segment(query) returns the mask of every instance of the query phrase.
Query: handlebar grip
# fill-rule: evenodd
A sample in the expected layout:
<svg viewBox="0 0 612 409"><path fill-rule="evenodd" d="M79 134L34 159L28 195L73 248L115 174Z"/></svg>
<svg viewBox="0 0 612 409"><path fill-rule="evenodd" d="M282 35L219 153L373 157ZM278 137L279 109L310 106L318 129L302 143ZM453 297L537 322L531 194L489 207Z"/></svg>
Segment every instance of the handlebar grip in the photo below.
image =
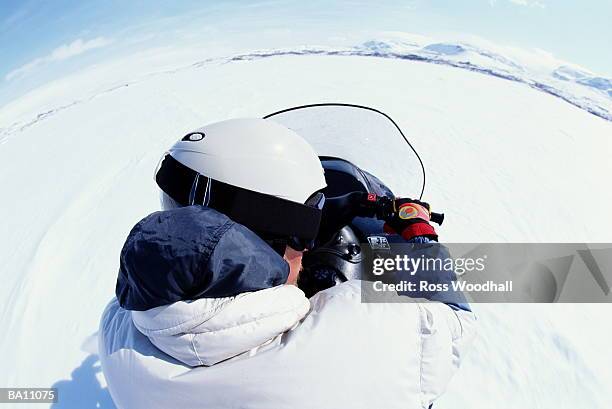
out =
<svg viewBox="0 0 612 409"><path fill-rule="evenodd" d="M441 226L444 220L444 213L439 213L431 212L430 216L430 220L435 223Z"/></svg>

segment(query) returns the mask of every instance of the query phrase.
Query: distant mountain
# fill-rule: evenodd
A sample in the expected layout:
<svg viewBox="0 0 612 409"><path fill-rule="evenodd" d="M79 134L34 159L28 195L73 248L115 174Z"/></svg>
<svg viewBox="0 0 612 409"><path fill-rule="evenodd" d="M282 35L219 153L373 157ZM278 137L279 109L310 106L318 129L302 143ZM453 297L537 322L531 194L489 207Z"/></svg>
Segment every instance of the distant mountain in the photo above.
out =
<svg viewBox="0 0 612 409"><path fill-rule="evenodd" d="M361 55L369 53L374 56L415 59L441 64L446 64L523 83L563 99L593 114L612 121L612 79L596 75L584 69L567 64L557 60L551 60L549 56L534 52L530 55L523 51L518 59L503 54L504 50L495 50L473 44L448 42L430 42L420 36L409 40L404 34L395 39L371 40L354 47L355 52Z"/></svg>

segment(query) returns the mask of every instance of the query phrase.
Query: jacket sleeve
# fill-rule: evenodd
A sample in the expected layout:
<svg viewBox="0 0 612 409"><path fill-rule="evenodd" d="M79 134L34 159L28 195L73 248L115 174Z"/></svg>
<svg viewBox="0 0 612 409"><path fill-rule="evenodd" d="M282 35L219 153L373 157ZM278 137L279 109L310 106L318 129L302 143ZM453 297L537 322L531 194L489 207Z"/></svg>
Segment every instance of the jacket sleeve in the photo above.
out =
<svg viewBox="0 0 612 409"><path fill-rule="evenodd" d="M421 398L423 408L428 408L434 400L444 393L449 382L458 369L475 335L476 318L473 312L460 309L454 309L442 303L434 302L418 303L420 322L420 358L421 362L420 377Z"/></svg>
<svg viewBox="0 0 612 409"><path fill-rule="evenodd" d="M443 303L455 310L471 311L470 306L462 292L458 290L454 290L452 285L457 279L455 272L451 269L441 268L452 258L446 246L430 239L420 236L407 241L407 243L411 243L412 247L408 252L408 256L413 259L419 259L437 261L439 263L430 263L435 267L428 269L422 268L414 272L398 271L395 278L396 282L406 281L416 283L418 289L420 281L425 281L430 284L446 288L446 290L434 291L423 291L399 292L399 294L415 298L422 298ZM406 250L405 247L402 247L402 256Z"/></svg>
<svg viewBox="0 0 612 409"><path fill-rule="evenodd" d="M420 352L421 366L420 376L421 396L423 408L429 408L433 401L443 394L452 377L458 369L476 333L476 318L465 298L463 293L455 291L440 291L442 292L421 294L423 298L438 302L426 302L417 304L419 309L421 346ZM410 254L411 257L421 257L439 259L446 259L451 257L447 247L423 237L418 237L409 242L416 243L414 254ZM455 271L437 270L430 271L418 271L413 277L419 280L424 279L431 283L446 284L452 289L452 282L456 280Z"/></svg>

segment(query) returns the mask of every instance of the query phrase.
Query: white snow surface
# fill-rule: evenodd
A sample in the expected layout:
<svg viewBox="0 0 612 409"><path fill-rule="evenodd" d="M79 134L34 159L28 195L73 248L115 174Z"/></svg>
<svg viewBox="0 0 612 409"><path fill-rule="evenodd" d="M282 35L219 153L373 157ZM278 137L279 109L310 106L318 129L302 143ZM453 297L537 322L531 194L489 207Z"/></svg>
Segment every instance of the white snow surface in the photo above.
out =
<svg viewBox="0 0 612 409"><path fill-rule="evenodd" d="M321 46L266 51L206 60L197 49L182 53L161 49L98 65L29 93L0 109L0 183L2 187L0 241L1 270L0 347L2 354L1 386L60 387L58 408L113 407L96 357L95 334L102 309L114 293L120 249L129 230L140 218L158 209L157 192L151 175L163 151L188 131L207 123L236 116L258 116L293 105L326 101L352 102L380 108L398 121L423 158L429 176L424 197L448 217L438 230L443 242L612 242L612 193L608 186L612 168L612 101L609 81L566 63L527 64L522 58L461 43L437 42L395 34L341 50ZM479 304L472 306L479 316L480 334L467 361L435 408L608 408L612 397L611 307L605 304L503 305ZM384 162L394 157L382 143L376 155Z"/></svg>

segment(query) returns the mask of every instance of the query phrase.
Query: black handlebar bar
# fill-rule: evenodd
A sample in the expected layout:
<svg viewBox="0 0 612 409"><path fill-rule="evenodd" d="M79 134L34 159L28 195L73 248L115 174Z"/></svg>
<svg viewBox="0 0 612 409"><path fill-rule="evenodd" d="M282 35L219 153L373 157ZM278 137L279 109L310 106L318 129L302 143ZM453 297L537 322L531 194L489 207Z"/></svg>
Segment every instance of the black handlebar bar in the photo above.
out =
<svg viewBox="0 0 612 409"><path fill-rule="evenodd" d="M430 216L430 220L435 223L439 225L442 225L445 216L444 213L439 213L431 212Z"/></svg>
<svg viewBox="0 0 612 409"><path fill-rule="evenodd" d="M326 199L323 209L322 219L319 234L320 239L330 237L337 231L349 223L356 217L375 217L382 220L386 220L394 216L395 212L393 208L394 199L389 197L370 194L359 192L353 192L345 195ZM440 225L444 222L444 214L440 213L430 212L430 219L431 221Z"/></svg>

